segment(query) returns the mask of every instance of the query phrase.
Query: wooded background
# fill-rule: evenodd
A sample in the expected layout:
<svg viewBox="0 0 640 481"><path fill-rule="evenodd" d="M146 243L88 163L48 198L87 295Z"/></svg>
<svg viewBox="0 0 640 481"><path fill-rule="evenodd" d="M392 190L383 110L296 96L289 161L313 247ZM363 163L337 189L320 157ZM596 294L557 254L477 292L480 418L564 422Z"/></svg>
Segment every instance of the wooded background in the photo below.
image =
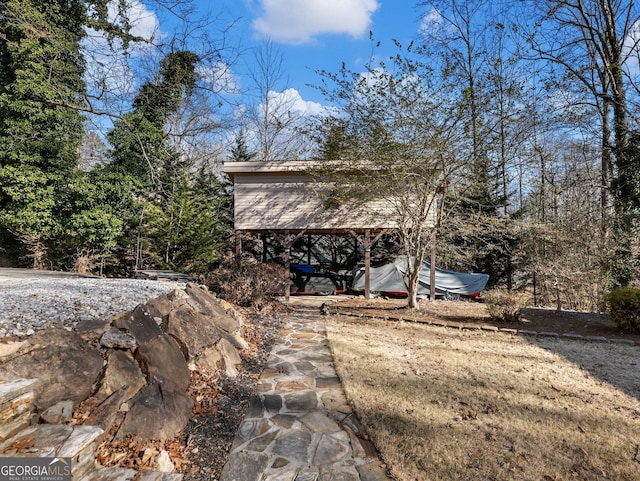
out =
<svg viewBox="0 0 640 481"><path fill-rule="evenodd" d="M225 31L232 27L215 18L196 18L188 1L148 2L154 9L170 9L178 20L172 38L137 38L128 25L127 3L102 0L5 0L0 3L0 254L4 264L128 276L134 270L161 266L203 276L220 266L232 234L230 187L220 172L224 160L336 160L368 162L388 169L383 178L352 171L368 189L341 193L352 201L373 191L396 200L399 218L411 226L403 236L408 250L426 256L435 244L439 264L450 269L489 273L492 285L535 292L536 304L597 310L609 288L638 283L638 216L640 205L640 131L638 123L640 92L640 10L635 0L555 0L532 1L433 0L415 5L430 21L411 45L397 45L397 56L378 58L373 33L371 61L360 71L317 72L317 88L324 94L328 108L323 116L304 117L274 93L288 87L277 47L268 41L256 52L226 43ZM248 54L257 65L243 97L225 80L233 65ZM438 224L412 239L427 209L438 205ZM114 87L125 72L137 80L136 89Z"/></svg>

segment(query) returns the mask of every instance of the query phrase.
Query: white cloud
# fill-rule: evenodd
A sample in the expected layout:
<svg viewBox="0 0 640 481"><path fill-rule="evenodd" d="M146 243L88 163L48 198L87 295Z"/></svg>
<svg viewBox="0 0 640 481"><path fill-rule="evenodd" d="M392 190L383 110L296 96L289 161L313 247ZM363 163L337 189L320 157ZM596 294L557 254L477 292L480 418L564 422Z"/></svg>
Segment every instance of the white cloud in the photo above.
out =
<svg viewBox="0 0 640 481"><path fill-rule="evenodd" d="M631 76L634 76L640 73L640 21L636 21L630 28L627 36L624 40L623 47L623 55L628 58L625 63L625 67Z"/></svg>
<svg viewBox="0 0 640 481"><path fill-rule="evenodd" d="M327 108L321 104L316 102L304 100L296 89L290 88L280 92L270 91L268 95L270 101L276 108L279 111L285 110L296 113L302 116L311 116L326 113Z"/></svg>
<svg viewBox="0 0 640 481"><path fill-rule="evenodd" d="M196 70L201 80L207 84L211 90L221 93L226 93L235 94L240 93L240 88L238 78L232 73L230 66L226 63L221 61L217 61L210 65L197 64Z"/></svg>
<svg viewBox="0 0 640 481"><path fill-rule="evenodd" d="M147 39L151 38L155 35L159 28L159 22L154 12L150 11L140 0L129 0L126 9L126 16L130 26L130 32L132 35ZM118 10L118 2L112 0L108 7L109 20L118 24L122 25L125 19L120 16Z"/></svg>
<svg viewBox="0 0 640 481"><path fill-rule="evenodd" d="M419 29L419 33L425 36L430 37L439 38L454 31L452 25L447 22L440 11L435 8L431 8L430 11L423 16L421 22Z"/></svg>
<svg viewBox="0 0 640 481"><path fill-rule="evenodd" d="M378 0L262 0L263 15L253 22L254 29L276 41L289 44L300 44L307 43L313 40L315 36L322 34L346 34L356 38L366 33L371 24L371 16L379 7Z"/></svg>

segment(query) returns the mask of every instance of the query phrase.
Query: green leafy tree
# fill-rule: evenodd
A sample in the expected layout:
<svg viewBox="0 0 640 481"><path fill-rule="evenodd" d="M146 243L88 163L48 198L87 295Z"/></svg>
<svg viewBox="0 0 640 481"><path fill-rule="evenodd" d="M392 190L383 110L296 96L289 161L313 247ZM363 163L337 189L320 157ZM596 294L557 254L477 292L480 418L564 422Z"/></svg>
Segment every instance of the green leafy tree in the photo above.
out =
<svg viewBox="0 0 640 481"><path fill-rule="evenodd" d="M138 180L141 192L159 193L166 187L167 178L163 179L164 174L171 173L180 158L168 142L165 126L170 116L176 112L184 98L192 94L196 82L195 67L198 61L198 56L190 52L181 51L169 54L162 60L157 77L144 83L133 102L133 111L126 114L116 122L107 137L112 147L110 169L125 174L129 174Z"/></svg>
<svg viewBox="0 0 640 481"><path fill-rule="evenodd" d="M97 261L100 260L100 271L104 269L105 259L109 258L125 235L127 227L135 218L134 179L132 177L111 172L101 167L88 172L78 171L75 177L67 183L65 193L65 208L62 218L64 234L59 242L61 262L78 272L88 272L93 270Z"/></svg>
<svg viewBox="0 0 640 481"><path fill-rule="evenodd" d="M11 232L25 246L33 260L33 267L46 268L50 266L48 251L50 241L60 233L60 221L57 215L61 187L69 175L77 165L77 153L83 132L82 118L78 110L71 107L80 103L84 87L82 76L84 72L84 62L79 50L79 42L84 35L85 5L78 1L32 2L33 1L5 1L0 22L0 178L0 217L3 228Z"/></svg>
<svg viewBox="0 0 640 481"><path fill-rule="evenodd" d="M54 265L52 246L61 244L59 237L66 232L64 215L68 215L67 192L70 179L74 179L78 167L84 120L81 112L90 110L83 78L86 69L81 44L87 33L87 27L106 33L109 38L119 37L125 44L134 38L126 32L127 25L116 25L109 22L109 0L7 0L0 3L0 176L0 227L5 238L9 236L20 244L35 268L48 268ZM127 7L123 1L114 6L121 12Z"/></svg>

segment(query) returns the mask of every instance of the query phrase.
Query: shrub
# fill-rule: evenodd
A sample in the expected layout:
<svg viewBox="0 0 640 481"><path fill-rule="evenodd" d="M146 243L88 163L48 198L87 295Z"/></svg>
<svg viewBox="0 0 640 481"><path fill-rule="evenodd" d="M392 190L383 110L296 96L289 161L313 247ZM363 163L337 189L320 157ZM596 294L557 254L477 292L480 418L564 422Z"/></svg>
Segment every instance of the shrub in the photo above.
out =
<svg viewBox="0 0 640 481"><path fill-rule="evenodd" d="M484 301L488 308L488 312L490 317L495 320L505 322L516 322L521 320L522 311L530 302L529 296L525 294L513 291L493 290L495 291L488 291L483 294Z"/></svg>
<svg viewBox="0 0 640 481"><path fill-rule="evenodd" d="M231 303L241 306L254 306L267 301L269 295L284 294L284 267L275 264L257 263L244 263L239 266L234 263L229 263L224 265L209 277L206 282L209 289L223 299Z"/></svg>
<svg viewBox="0 0 640 481"><path fill-rule="evenodd" d="M640 289L636 288L625 287L615 289L609 292L605 298L605 300L609 308L612 321L622 330L626 332L640 332Z"/></svg>

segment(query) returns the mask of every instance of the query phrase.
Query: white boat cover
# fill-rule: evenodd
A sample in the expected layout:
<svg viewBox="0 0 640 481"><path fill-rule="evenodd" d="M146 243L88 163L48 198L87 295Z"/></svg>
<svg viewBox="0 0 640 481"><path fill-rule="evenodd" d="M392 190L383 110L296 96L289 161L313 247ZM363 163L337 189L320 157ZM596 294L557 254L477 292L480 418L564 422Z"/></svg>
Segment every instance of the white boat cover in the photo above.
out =
<svg viewBox="0 0 640 481"><path fill-rule="evenodd" d="M476 296L481 294L489 279L489 275L478 273L462 273L436 268L435 276L436 294L441 295L453 294L457 295ZM407 256L399 256L390 263L370 270L370 290L374 291L394 293L408 293L404 278L407 266ZM430 290L430 263L425 260L422 264L419 280L418 294L428 294ZM354 274L352 289L363 292L365 285L364 268L359 268Z"/></svg>

